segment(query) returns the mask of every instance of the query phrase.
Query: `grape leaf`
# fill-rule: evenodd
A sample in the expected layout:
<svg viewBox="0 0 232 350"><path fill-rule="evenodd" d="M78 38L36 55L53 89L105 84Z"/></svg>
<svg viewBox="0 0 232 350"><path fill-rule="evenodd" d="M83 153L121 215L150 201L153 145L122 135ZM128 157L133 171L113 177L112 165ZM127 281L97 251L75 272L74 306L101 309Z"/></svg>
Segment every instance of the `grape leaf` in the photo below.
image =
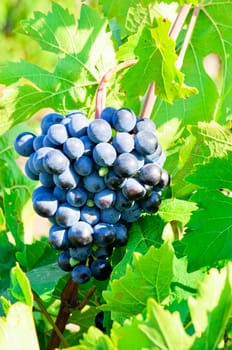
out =
<svg viewBox="0 0 232 350"><path fill-rule="evenodd" d="M49 107L63 113L69 110L88 106L90 109L93 107L94 97L99 80L105 71L115 64L113 44L107 31L107 21L99 17L98 11L82 5L78 27L73 15L59 5L54 3L52 7L52 11L46 15L40 12L36 12L34 18L23 21L23 30L29 35L40 43L42 49L47 50L56 54L57 60L57 64L52 72L28 62L22 61L15 63L9 63L0 67L0 81L5 84L17 83L14 90L3 96L3 102L0 101L0 108L8 102L10 106L6 111L13 115L4 118L4 125L6 130L8 124L15 124L29 118L36 112L42 108ZM92 29L92 23L94 23L94 32ZM17 84L19 77L23 78Z"/></svg>
<svg viewBox="0 0 232 350"><path fill-rule="evenodd" d="M7 349L11 350L15 349L20 350L39 350L39 346L36 334L32 311L31 307L20 302L18 302L11 306L9 310L6 318L0 318L0 349Z"/></svg>
<svg viewBox="0 0 232 350"><path fill-rule="evenodd" d="M172 270L173 252L169 244L164 244L158 249L151 246L145 255L134 253L133 258L133 262L131 266L128 265L124 276L117 280L116 279L111 282L107 291L103 292L103 296L106 302L101 308L112 312L112 318L120 322L125 319L142 311L146 305L148 297L154 297L160 304L169 294L170 283L173 275Z"/></svg>
<svg viewBox="0 0 232 350"><path fill-rule="evenodd" d="M11 280L10 291L11 295L17 300L23 302L32 308L33 304L33 296L31 290L29 281L25 274L21 269L17 263L14 268L12 268L10 276Z"/></svg>
<svg viewBox="0 0 232 350"><path fill-rule="evenodd" d="M231 218L232 198L226 196L218 191L210 190L202 190L197 191L191 198L194 202L198 203L199 209L193 213L191 218L187 226L187 231L181 242L186 246L184 252L188 259L188 271L194 271L204 266L214 266L221 260L232 258L232 246L231 241L232 233Z"/></svg>
<svg viewBox="0 0 232 350"><path fill-rule="evenodd" d="M127 73L122 79L122 88L127 91L127 96L128 100L137 96L143 96L151 82L155 81L155 93L163 99L170 102L177 98L185 98L197 92L195 88L187 87L184 83L184 75L176 67L176 61L177 57L175 51L175 44L172 38L169 37L170 22L159 17L153 24L153 28L144 28L142 32L138 32L137 44L134 50L134 54L138 61L135 65L129 69ZM133 84L139 78L140 80L140 84ZM131 42L129 42L130 48L131 46ZM127 43L124 44L126 47Z"/></svg>
<svg viewBox="0 0 232 350"><path fill-rule="evenodd" d="M230 264L220 271L220 272L215 269L211 269L209 275L206 275L204 281L200 283L198 291L199 294L196 299L191 297L189 298L188 302L192 320L195 330L197 336L191 349L195 350L204 348L205 349L216 349L223 338L227 324L231 316L232 308L232 301L231 297L232 293L232 265Z"/></svg>
<svg viewBox="0 0 232 350"><path fill-rule="evenodd" d="M197 208L196 204L194 202L190 202L173 198L174 199L167 199L163 200L159 209L158 214L165 222L169 222L173 220L178 221L180 221L183 225L187 224L191 216L192 212L196 210Z"/></svg>
<svg viewBox="0 0 232 350"><path fill-rule="evenodd" d="M230 96L231 95L232 63L230 58L232 53L231 40L231 23L230 14L232 10L232 5L230 0L221 0L217 1L205 1L200 6L200 10L188 50L185 56L182 70L186 77L186 85L194 86L198 89L199 93L185 100L175 100L172 106L158 98L154 108L154 112L153 116L158 126L162 124L166 121L178 117L185 124L193 124L199 121L207 121L214 120L224 124L231 116L232 104ZM177 42L177 49L181 47L185 31L184 29ZM211 65L213 68L214 77L210 77L205 70ZM213 53L210 63L204 63L204 58Z"/></svg>

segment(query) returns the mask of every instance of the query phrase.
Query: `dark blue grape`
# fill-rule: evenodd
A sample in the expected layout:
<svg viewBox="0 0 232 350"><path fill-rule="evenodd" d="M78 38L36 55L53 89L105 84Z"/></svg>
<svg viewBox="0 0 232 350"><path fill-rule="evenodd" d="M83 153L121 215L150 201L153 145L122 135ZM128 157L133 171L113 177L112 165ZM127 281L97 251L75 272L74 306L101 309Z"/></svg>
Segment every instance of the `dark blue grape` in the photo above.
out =
<svg viewBox="0 0 232 350"><path fill-rule="evenodd" d="M41 172L39 175L39 179L42 185L49 187L54 187L55 185L53 179L53 175L47 173Z"/></svg>
<svg viewBox="0 0 232 350"><path fill-rule="evenodd" d="M68 231L68 238L72 246L73 247L77 247L89 245L92 242L93 238L93 229L91 225L87 223L82 221L79 221L72 225Z"/></svg>
<svg viewBox="0 0 232 350"><path fill-rule="evenodd" d="M116 193L113 191L109 189L105 189L95 194L94 199L94 201L97 207L101 209L106 209L111 207L114 205L116 198Z"/></svg>
<svg viewBox="0 0 232 350"><path fill-rule="evenodd" d="M130 153L136 158L136 159L138 163L138 169L140 169L144 164L145 163L144 156L140 154L134 150Z"/></svg>
<svg viewBox="0 0 232 350"><path fill-rule="evenodd" d="M36 152L33 152L27 160L26 162L27 166L32 173L38 175L40 174L40 170L39 172L34 166L34 158L36 154Z"/></svg>
<svg viewBox="0 0 232 350"><path fill-rule="evenodd" d="M143 155L151 154L154 153L158 146L158 142L157 139L153 133L149 131L139 131L135 136L135 140L134 138L135 144L135 150L139 153Z"/></svg>
<svg viewBox="0 0 232 350"><path fill-rule="evenodd" d="M34 151L33 142L36 137L33 133L29 132L21 132L16 138L14 142L14 147L17 153L22 156L27 157L29 157Z"/></svg>
<svg viewBox="0 0 232 350"><path fill-rule="evenodd" d="M116 110L115 108L111 107L107 107L103 109L101 113L100 118L106 121L111 125L112 125L112 116Z"/></svg>
<svg viewBox="0 0 232 350"><path fill-rule="evenodd" d="M112 269L111 265L109 261L104 259L97 259L91 263L90 267L92 275L95 279L102 281L108 279L110 276Z"/></svg>
<svg viewBox="0 0 232 350"><path fill-rule="evenodd" d="M81 247L71 248L70 247L69 252L71 257L79 262L85 262L91 254L92 252L92 246L91 244L89 245Z"/></svg>
<svg viewBox="0 0 232 350"><path fill-rule="evenodd" d="M123 195L122 191L117 191L116 196L115 209L117 209L119 211L124 211L122 210L127 209L131 207L134 203L134 201L132 200L130 200Z"/></svg>
<svg viewBox="0 0 232 350"><path fill-rule="evenodd" d="M67 157L59 150L54 149L49 151L48 151L43 158L43 166L46 172L53 174L58 175L64 172L69 166L69 161Z"/></svg>
<svg viewBox="0 0 232 350"><path fill-rule="evenodd" d="M140 182L133 178L128 178L125 184L122 189L122 192L124 196L130 200L137 200L145 196L146 192L146 190L142 184Z"/></svg>
<svg viewBox="0 0 232 350"><path fill-rule="evenodd" d="M47 135L49 139L53 144L58 145L62 145L68 138L68 134L65 126L61 124L54 124L50 126L47 132Z"/></svg>
<svg viewBox="0 0 232 350"><path fill-rule="evenodd" d="M55 185L53 192L53 193L60 203L61 202L66 202L66 197L67 191L56 186Z"/></svg>
<svg viewBox="0 0 232 350"><path fill-rule="evenodd" d="M151 119L147 118L141 118L139 119L138 119L136 123L135 130L137 132L144 131L148 131L154 133L156 129L156 127L154 123Z"/></svg>
<svg viewBox="0 0 232 350"><path fill-rule="evenodd" d="M142 203L140 203L143 210L148 213L155 213L157 212L159 207L161 203L161 198L159 193L154 191L153 191L148 198L145 199L140 202Z"/></svg>
<svg viewBox="0 0 232 350"><path fill-rule="evenodd" d="M88 136L84 136L80 137L80 139L84 145L84 155L90 155L91 157L92 153L92 150L95 145L95 143L94 143L90 140Z"/></svg>
<svg viewBox="0 0 232 350"><path fill-rule="evenodd" d="M62 146L61 145L57 145L52 142L51 141L48 136L49 135L45 135L44 139L43 140L43 147L49 147L53 149L61 149Z"/></svg>
<svg viewBox="0 0 232 350"><path fill-rule="evenodd" d="M84 152L84 145L82 141L76 137L71 137L67 139L63 145L63 151L70 159L74 159L78 158L82 156Z"/></svg>
<svg viewBox="0 0 232 350"><path fill-rule="evenodd" d="M70 263L70 259L71 257L68 250L66 250L60 254L58 258L58 264L59 266L62 270L67 272L72 271L73 267Z"/></svg>
<svg viewBox="0 0 232 350"><path fill-rule="evenodd" d="M82 176L86 176L90 175L93 169L93 162L92 158L89 157L84 155L84 156L81 157L75 160L73 164L75 170L78 175Z"/></svg>
<svg viewBox="0 0 232 350"><path fill-rule="evenodd" d="M86 202L88 198L87 193L83 188L79 187L72 189L68 191L66 196L67 202L71 205L75 207L82 207Z"/></svg>
<svg viewBox="0 0 232 350"><path fill-rule="evenodd" d="M70 122L66 125L69 133L72 137L80 137L86 135L87 128L89 124L89 120L87 118L82 112L78 111L76 111L69 113L66 117L66 118L70 118Z"/></svg>
<svg viewBox="0 0 232 350"><path fill-rule="evenodd" d="M85 222L93 226L94 225L98 223L100 219L100 211L95 207L84 206L81 210L80 215L80 219Z"/></svg>
<svg viewBox="0 0 232 350"><path fill-rule="evenodd" d="M126 180L126 179L116 174L113 170L109 170L109 171L105 177L104 178L105 183L108 188L113 190L117 190L121 188L124 184Z"/></svg>
<svg viewBox="0 0 232 350"><path fill-rule="evenodd" d="M133 207L124 210L121 215L121 219L126 222L130 222L128 223L134 222L138 220L142 212L142 210L137 202L136 202L131 206Z"/></svg>
<svg viewBox="0 0 232 350"><path fill-rule="evenodd" d="M140 170L140 174L139 175L141 180L146 184L155 186L156 185L160 182L161 178L161 171L160 167L153 163L152 163L144 165Z"/></svg>
<svg viewBox="0 0 232 350"><path fill-rule="evenodd" d="M79 221L80 217L80 210L77 208L75 208L68 203L66 202L64 202L59 205L55 214L55 219L58 225L65 228L70 227L77 223Z"/></svg>
<svg viewBox="0 0 232 350"><path fill-rule="evenodd" d="M43 217L48 217L53 216L56 212L58 205L58 201L56 197L51 193L45 192L43 192L33 196L33 208L37 214Z"/></svg>
<svg viewBox="0 0 232 350"><path fill-rule="evenodd" d="M34 201L38 195L44 194L46 195L53 194L53 192L52 188L48 187L42 185L42 186L37 187L32 193L32 201Z"/></svg>
<svg viewBox="0 0 232 350"><path fill-rule="evenodd" d="M41 148L43 147L43 141L45 137L45 135L41 134L43 135L36 136L33 141L33 147L35 151L36 151Z"/></svg>
<svg viewBox="0 0 232 350"><path fill-rule="evenodd" d="M170 184L170 176L168 172L164 169L161 169L161 177L159 183L155 186L155 190L159 191L164 189L168 187Z"/></svg>
<svg viewBox="0 0 232 350"><path fill-rule="evenodd" d="M112 207L107 209L102 209L101 212L101 221L106 223L113 224L117 223L119 221L121 214L121 212Z"/></svg>
<svg viewBox="0 0 232 350"><path fill-rule="evenodd" d="M76 283L81 284L85 283L89 281L91 277L91 269L84 265L77 265L77 267L76 265L72 271L72 280Z"/></svg>
<svg viewBox="0 0 232 350"><path fill-rule="evenodd" d="M106 332L106 328L104 326L104 313L105 312L101 311L95 316L95 326L104 333Z"/></svg>
<svg viewBox="0 0 232 350"><path fill-rule="evenodd" d="M158 160L155 161L155 164L162 168L166 160L166 155L164 151L163 150Z"/></svg>
<svg viewBox="0 0 232 350"><path fill-rule="evenodd" d="M96 248L92 251L92 255L97 258L100 258L105 259L111 256L113 251L113 247L111 246L107 246L109 247L93 247Z"/></svg>
<svg viewBox="0 0 232 350"><path fill-rule="evenodd" d="M128 241L128 232L126 226L122 224L118 224L114 226L114 227L116 234L116 238L114 242L114 246L117 247L121 247L126 245Z"/></svg>
<svg viewBox="0 0 232 350"><path fill-rule="evenodd" d="M50 227L48 240L52 247L57 250L64 250L68 249L69 245L68 237L68 233L66 229L59 226L60 225L55 224Z"/></svg>
<svg viewBox="0 0 232 350"><path fill-rule="evenodd" d="M94 161L100 166L103 167L112 166L117 156L117 154L114 148L111 144L105 142L101 142L96 145L93 150L93 157Z"/></svg>
<svg viewBox="0 0 232 350"><path fill-rule="evenodd" d="M114 113L112 116L112 123L114 127L117 131L124 132L128 132L133 130L135 126L136 122L136 117L132 110L125 108L121 108L114 112Z"/></svg>
<svg viewBox="0 0 232 350"><path fill-rule="evenodd" d="M144 160L146 164L149 163L153 163L158 161L163 151L162 152L162 148L160 144L159 143L154 153L150 154L144 156Z"/></svg>
<svg viewBox="0 0 232 350"><path fill-rule="evenodd" d="M44 169L43 161L45 156L49 151L54 150L50 147L43 147L39 149L33 154L32 155L32 161L34 169L38 172L38 175L41 172L45 172L45 167Z"/></svg>
<svg viewBox="0 0 232 350"><path fill-rule="evenodd" d="M118 132L114 137L112 141L112 144L118 153L128 153L132 151L134 147L134 139L132 135L128 133L124 132Z"/></svg>
<svg viewBox="0 0 232 350"><path fill-rule="evenodd" d="M79 184L80 178L73 169L72 167L68 167L65 171L58 175L53 175L53 180L56 186L62 189L67 190L74 189Z"/></svg>
<svg viewBox="0 0 232 350"><path fill-rule="evenodd" d="M53 112L44 116L41 121L41 129L43 134L47 134L47 132L50 126L54 125L52 124L57 124L61 122L62 121L64 117L61 114Z"/></svg>
<svg viewBox="0 0 232 350"><path fill-rule="evenodd" d="M110 224L102 222L97 224L93 227L94 232L93 235L93 240L96 245L100 247L107 247L111 245L112 245L115 240L116 236L114 226Z"/></svg>
<svg viewBox="0 0 232 350"><path fill-rule="evenodd" d="M89 125L87 131L88 136L91 141L95 143L104 142L106 142L110 140L112 135L112 131L111 127L109 123L102 119L94 119Z"/></svg>
<svg viewBox="0 0 232 350"><path fill-rule="evenodd" d="M26 176L32 180L37 181L39 180L39 176L37 172L36 171L34 172L31 167L30 164L30 158L26 161L24 169L25 171Z"/></svg>
<svg viewBox="0 0 232 350"><path fill-rule="evenodd" d="M130 153L121 153L117 158L114 164L114 165L113 169L118 176L126 177L135 175L137 172L139 168L138 162L135 156L134 156Z"/></svg>
<svg viewBox="0 0 232 350"><path fill-rule="evenodd" d="M90 192L96 193L99 192L105 188L105 185L104 180L101 176L97 175L99 174L95 171L89 175L83 178L83 183L85 188Z"/></svg>

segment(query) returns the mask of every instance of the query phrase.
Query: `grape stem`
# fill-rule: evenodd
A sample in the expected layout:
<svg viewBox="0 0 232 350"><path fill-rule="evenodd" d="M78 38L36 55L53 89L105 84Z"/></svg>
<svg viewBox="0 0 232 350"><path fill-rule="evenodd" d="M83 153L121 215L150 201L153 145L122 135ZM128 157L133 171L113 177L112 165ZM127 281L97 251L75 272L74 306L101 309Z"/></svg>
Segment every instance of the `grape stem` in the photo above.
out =
<svg viewBox="0 0 232 350"><path fill-rule="evenodd" d="M52 321L53 328L52 333L47 346L47 350L53 350L60 347L61 342L67 347L68 347L67 343L63 335L66 325L71 314L72 309L81 310L87 304L97 288L94 285L88 292L83 300L79 301L78 302L77 295L79 285L77 283L73 282L71 277L66 284L63 290L61 297L61 303L60 307L55 323ZM50 315L48 319L47 314L49 313L45 312L40 306L42 312L43 312L49 321Z"/></svg>
<svg viewBox="0 0 232 350"><path fill-rule="evenodd" d="M96 96L96 104L95 119L101 118L100 117L101 111L103 110L105 106L106 96L106 86L111 77L120 70L131 66L137 63L139 61L135 59L133 59L121 63L112 68L104 74L100 81L97 91Z"/></svg>
<svg viewBox="0 0 232 350"><path fill-rule="evenodd" d="M189 13L191 9L191 4L184 4L181 8L177 16L170 29L169 35L172 39L176 40ZM176 63L177 68L180 69L182 66L185 54L194 28L196 23L197 16L199 11L199 7L195 7L193 13L184 41L183 45ZM155 94L155 84L156 83L152 82L149 87L146 96L141 114L141 118L150 117L157 97Z"/></svg>

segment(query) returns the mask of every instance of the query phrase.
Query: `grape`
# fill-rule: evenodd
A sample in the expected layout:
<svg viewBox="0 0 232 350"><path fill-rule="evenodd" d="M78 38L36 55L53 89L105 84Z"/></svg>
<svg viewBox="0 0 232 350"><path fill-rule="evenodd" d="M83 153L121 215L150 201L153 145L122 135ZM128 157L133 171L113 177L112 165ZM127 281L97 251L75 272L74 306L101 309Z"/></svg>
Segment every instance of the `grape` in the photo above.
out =
<svg viewBox="0 0 232 350"><path fill-rule="evenodd" d="M126 180L122 177L118 175L112 170L110 170L104 178L105 183L107 188L114 190L120 189L124 184Z"/></svg>
<svg viewBox="0 0 232 350"><path fill-rule="evenodd" d="M101 113L100 118L106 121L111 125L112 123L112 117L113 113L117 110L115 108L111 107L107 107L103 109Z"/></svg>
<svg viewBox="0 0 232 350"><path fill-rule="evenodd" d="M143 166L140 170L140 178L145 184L152 185L156 185L160 182L161 178L161 169L156 164L152 163L151 163Z"/></svg>
<svg viewBox="0 0 232 350"><path fill-rule="evenodd" d="M125 221L126 222L133 222L138 220L142 212L142 210L137 202L136 202L131 206L133 207L124 210L121 214L121 219Z"/></svg>
<svg viewBox="0 0 232 350"><path fill-rule="evenodd" d="M79 209L72 206L69 203L65 202L59 205L55 215L55 219L58 225L67 228L72 226L78 222L80 218L80 211Z"/></svg>
<svg viewBox="0 0 232 350"><path fill-rule="evenodd" d="M65 126L61 124L54 124L50 126L47 132L48 139L54 144L57 145L62 145L68 138L68 134Z"/></svg>
<svg viewBox="0 0 232 350"><path fill-rule="evenodd" d="M147 200L142 200L141 202L141 206L144 211L148 213L154 213L158 211L159 206L161 203L161 198L158 192L153 191L148 198L145 199Z"/></svg>
<svg viewBox="0 0 232 350"><path fill-rule="evenodd" d="M136 117L132 110L126 108L122 108L115 111L112 116L112 123L114 127L117 131L124 132L128 132L133 130L135 126L136 122Z"/></svg>
<svg viewBox="0 0 232 350"><path fill-rule="evenodd" d="M96 145L93 150L93 158L94 160L99 166L104 167L111 166L114 162L117 156L117 154L114 148L111 144L105 142L101 142Z"/></svg>
<svg viewBox="0 0 232 350"><path fill-rule="evenodd" d="M166 170L165 169L161 169L161 175L159 183L155 186L155 189L158 190L162 190L166 188L170 185L170 176Z"/></svg>
<svg viewBox="0 0 232 350"><path fill-rule="evenodd" d="M119 211L123 211L123 210L131 207L134 203L134 201L132 200L128 200L128 198L127 198L123 195L122 191L117 191L116 196L115 209L117 209Z"/></svg>
<svg viewBox="0 0 232 350"><path fill-rule="evenodd" d="M39 176L36 171L32 171L34 170L32 166L31 168L30 162L30 158L26 161L24 171L25 169L25 173L29 179L30 177L30 179L35 181L39 180Z"/></svg>
<svg viewBox="0 0 232 350"><path fill-rule="evenodd" d="M107 247L111 245L115 240L116 236L114 226L107 223L102 222L97 224L93 227L94 232L93 235L93 240L96 245L100 247Z"/></svg>
<svg viewBox="0 0 232 350"><path fill-rule="evenodd" d="M44 139L43 137L43 147L49 147L53 149L61 149L61 145L57 145L50 141L50 138L49 140L48 135L45 135Z"/></svg>
<svg viewBox="0 0 232 350"><path fill-rule="evenodd" d="M71 258L69 253L70 252L66 250L60 254L58 258L58 264L59 266L62 270L67 272L72 271L73 268L71 264L70 263L70 258Z"/></svg>
<svg viewBox="0 0 232 350"><path fill-rule="evenodd" d="M64 142L63 147L63 151L68 158L70 159L74 159L78 158L82 156L84 152L84 146L83 142L79 139L75 137L70 137Z"/></svg>
<svg viewBox="0 0 232 350"><path fill-rule="evenodd" d="M148 131L154 133L156 129L156 127L154 123L151 119L147 118L139 118L137 122L135 127L135 131L137 132L144 131Z"/></svg>
<svg viewBox="0 0 232 350"><path fill-rule="evenodd" d="M86 203L87 199L88 198L87 193L83 188L79 187L77 188L75 188L68 191L67 194L66 198L68 203L73 206L76 207L81 207Z"/></svg>
<svg viewBox="0 0 232 350"><path fill-rule="evenodd" d="M84 155L74 161L73 165L75 170L78 175L82 176L86 176L90 175L93 169L93 160L88 156L86 156Z"/></svg>
<svg viewBox="0 0 232 350"><path fill-rule="evenodd" d="M101 221L107 223L114 224L118 222L120 218L121 214L119 211L112 207L113 208L103 209L101 211Z"/></svg>
<svg viewBox="0 0 232 350"><path fill-rule="evenodd" d="M71 113L67 115L66 114L66 118L70 118L70 122L66 125L69 133L72 137L76 137L78 138L82 136L86 135L87 128L89 124L89 121L83 113L79 111L75 111Z"/></svg>
<svg viewBox="0 0 232 350"><path fill-rule="evenodd" d="M54 124L60 123L63 119L64 117L60 114L53 112L55 113L50 113L44 116L41 122L41 129L43 134L47 134L47 132L50 126L52 126Z"/></svg>
<svg viewBox="0 0 232 350"><path fill-rule="evenodd" d="M151 154L154 153L158 146L158 142L155 136L152 132L148 131L139 131L135 136L135 150L139 153L143 155Z"/></svg>
<svg viewBox="0 0 232 350"><path fill-rule="evenodd" d="M99 192L105 188L105 186L104 179L98 175L99 174L95 171L89 175L83 178L83 183L85 188L90 192L96 193Z"/></svg>
<svg viewBox="0 0 232 350"><path fill-rule="evenodd" d="M139 169L144 165L145 161L145 157L137 152L138 151L133 150L131 153L136 159L138 163L138 169Z"/></svg>
<svg viewBox="0 0 232 350"><path fill-rule="evenodd" d="M158 160L155 161L155 162L159 167L163 167L164 164L166 160L166 156L163 150Z"/></svg>
<svg viewBox="0 0 232 350"><path fill-rule="evenodd" d="M91 277L91 270L87 266L81 264L81 265L76 265L72 271L72 280L76 283L81 284L85 283L89 281Z"/></svg>
<svg viewBox="0 0 232 350"><path fill-rule="evenodd" d="M53 149L49 151L48 151L43 158L43 166L46 171L46 172L57 175L62 173L67 169L69 165L69 161L68 158L59 150Z"/></svg>
<svg viewBox="0 0 232 350"><path fill-rule="evenodd" d="M97 259L91 263L90 267L92 275L95 279L102 281L108 279L110 275L112 270L111 265L109 261L104 259Z"/></svg>
<svg viewBox="0 0 232 350"><path fill-rule="evenodd" d="M91 157L92 153L92 150L95 145L89 138L88 136L83 136L81 137L80 138L80 139L84 145L84 154L86 155L90 155Z"/></svg>
<svg viewBox="0 0 232 350"><path fill-rule="evenodd" d="M42 185L49 187L54 187L53 175L47 173L41 172L39 175L39 179Z"/></svg>
<svg viewBox="0 0 232 350"><path fill-rule="evenodd" d="M59 202L64 202L66 201L66 197L67 191L56 186L55 185L53 192L54 196L58 199Z"/></svg>
<svg viewBox="0 0 232 350"><path fill-rule="evenodd" d="M62 189L66 190L73 189L79 184L80 178L73 169L71 166L69 169L68 167L65 171L58 175L53 175L53 180L56 186Z"/></svg>
<svg viewBox="0 0 232 350"><path fill-rule="evenodd" d="M48 217L53 216L56 212L58 205L58 201L56 197L51 193L45 192L43 192L38 194L35 196L34 194L33 204L33 208L37 214L43 217Z"/></svg>
<svg viewBox="0 0 232 350"><path fill-rule="evenodd" d="M32 156L32 164L34 168L38 173L39 174L41 172L45 172L45 169L43 163L44 158L47 153L53 149L50 147L43 147L39 149L36 152L30 156Z"/></svg>
<svg viewBox="0 0 232 350"><path fill-rule="evenodd" d="M101 311L95 316L95 324L96 328L97 328L103 332L107 331L106 330L106 328L104 326L104 313L105 312Z"/></svg>
<svg viewBox="0 0 232 350"><path fill-rule="evenodd" d="M116 234L116 238L114 244L115 247L121 247L126 245L128 240L128 234L126 226L122 224L118 224L114 226L114 227Z"/></svg>
<svg viewBox="0 0 232 350"><path fill-rule="evenodd" d="M92 246L91 244L89 245L74 248L70 248L69 251L70 256L74 259L80 262L85 262L90 255L91 255L92 251Z"/></svg>
<svg viewBox="0 0 232 350"><path fill-rule="evenodd" d="M128 133L124 132L118 132L114 137L112 141L112 144L118 153L128 153L132 151L134 147L134 140L133 136Z"/></svg>
<svg viewBox="0 0 232 350"><path fill-rule="evenodd" d="M87 132L89 139L95 143L104 142L106 142L110 140L112 135L112 131L111 127L109 123L102 119L95 119L90 123L88 127Z"/></svg>
<svg viewBox="0 0 232 350"><path fill-rule="evenodd" d="M40 186L38 187L33 191L32 196L32 201L34 201L38 195L40 195L44 194L45 196L51 194L53 194L53 192L51 188L49 187L44 186Z"/></svg>
<svg viewBox="0 0 232 350"><path fill-rule="evenodd" d="M116 198L116 194L114 191L107 189L105 189L95 194L94 199L94 201L97 207L101 209L104 209L112 207L114 205Z"/></svg>
<svg viewBox="0 0 232 350"><path fill-rule="evenodd" d="M51 226L49 232L49 242L54 249L59 250L64 250L68 249L69 245L68 237L68 233L66 229L65 228L61 228L59 225L55 224Z"/></svg>
<svg viewBox="0 0 232 350"><path fill-rule="evenodd" d="M107 247L98 247L94 250L92 251L92 255L96 257L97 258L99 258L106 259L106 258L111 256L113 249L112 245Z"/></svg>
<svg viewBox="0 0 232 350"><path fill-rule="evenodd" d="M93 239L93 230L91 225L87 223L82 221L79 221L72 225L68 231L68 238L73 248L74 247L85 246L91 243Z"/></svg>
<svg viewBox="0 0 232 350"><path fill-rule="evenodd" d="M154 153L150 154L144 156L144 159L145 163L154 163L154 162L156 163L159 159L163 151L162 152L162 148L160 144L158 144L157 148Z"/></svg>
<svg viewBox="0 0 232 350"><path fill-rule="evenodd" d="M41 148L43 147L43 141L45 137L45 135L41 134L43 135L36 136L33 141L33 147L35 151L36 151Z"/></svg>
<svg viewBox="0 0 232 350"><path fill-rule="evenodd" d="M139 168L138 162L136 158L130 153L121 153L117 158L114 164L114 165L113 169L118 176L126 177L135 175L137 172Z"/></svg>
<svg viewBox="0 0 232 350"><path fill-rule="evenodd" d="M100 219L100 211L95 207L91 207L86 206L82 207L80 214L80 219L85 222L86 222L92 226L98 223Z"/></svg>
<svg viewBox="0 0 232 350"><path fill-rule="evenodd" d="M23 132L17 136L14 143L14 147L17 153L22 156L27 157L31 155L34 151L33 142L36 136L33 133L29 132Z"/></svg>
<svg viewBox="0 0 232 350"><path fill-rule="evenodd" d="M122 192L124 196L130 200L136 200L141 198L145 196L146 192L145 188L137 180L133 178L129 178L126 182L122 189Z"/></svg>

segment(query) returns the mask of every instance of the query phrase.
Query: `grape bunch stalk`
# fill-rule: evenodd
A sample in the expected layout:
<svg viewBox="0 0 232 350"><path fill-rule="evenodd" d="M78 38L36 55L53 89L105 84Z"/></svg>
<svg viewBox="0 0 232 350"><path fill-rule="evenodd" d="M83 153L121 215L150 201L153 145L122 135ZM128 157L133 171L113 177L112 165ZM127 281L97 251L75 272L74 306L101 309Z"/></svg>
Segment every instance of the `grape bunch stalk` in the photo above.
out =
<svg viewBox="0 0 232 350"><path fill-rule="evenodd" d="M60 252L58 260L59 267L63 270L71 273L73 281L79 284L89 281L91 277L101 281L109 278L112 270L110 259L113 250L126 245L128 240L128 229L132 222L136 221L144 213L152 214L157 212L161 202L161 192L170 185L170 177L168 173L163 167L165 160L165 154L155 135L156 128L154 122L148 118L138 118L133 111L127 108L116 109L112 107L107 107L102 110L99 118L92 120L88 119L85 114L78 110L71 111L65 116L55 112L46 114L41 121L41 134L37 136L30 132L23 132L16 137L14 147L18 154L28 158L25 165L25 173L31 180L40 181L40 185L35 189L32 195L33 208L37 214L48 219L51 223L48 239L52 247Z"/></svg>

